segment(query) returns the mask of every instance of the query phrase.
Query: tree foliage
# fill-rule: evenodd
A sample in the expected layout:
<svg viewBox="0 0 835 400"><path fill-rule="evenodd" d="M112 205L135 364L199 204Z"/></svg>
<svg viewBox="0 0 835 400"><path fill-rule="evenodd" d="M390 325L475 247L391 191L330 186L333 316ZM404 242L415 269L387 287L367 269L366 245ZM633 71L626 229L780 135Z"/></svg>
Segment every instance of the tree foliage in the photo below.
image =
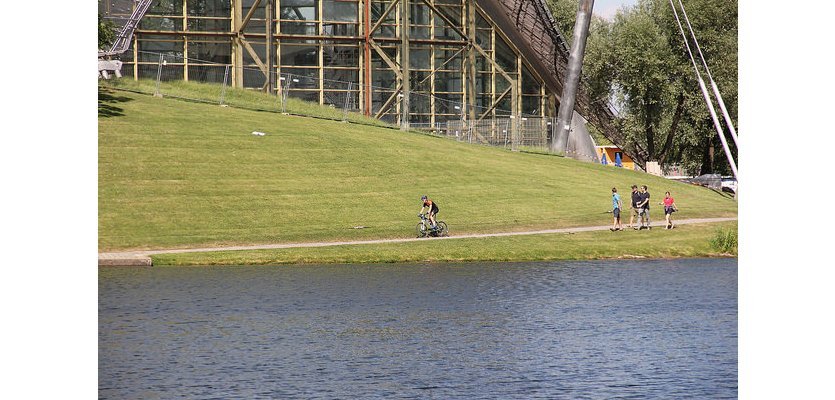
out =
<svg viewBox="0 0 835 400"><path fill-rule="evenodd" d="M103 49L111 45L114 41L116 37L116 26L111 21L103 19L102 15L98 13L98 49Z"/></svg>
<svg viewBox="0 0 835 400"><path fill-rule="evenodd" d="M559 29L565 36L566 41L570 42L572 38L574 25L576 20L576 16L578 9L578 1L572 0L547 0L547 2L555 19Z"/></svg>
<svg viewBox="0 0 835 400"><path fill-rule="evenodd" d="M679 164L692 173L729 173L730 169L721 148L708 110L669 0L639 0L635 6L621 9L611 21L593 18L584 59L583 74L593 97L600 99L611 98L619 107L618 124L626 141L619 144L642 166L648 161L657 161L663 164ZM735 0L682 0L709 67L732 117L737 114L737 13ZM567 15L569 8L576 14L576 0L548 0L561 26L573 22L576 16ZM708 87L711 82L697 57L697 65ZM687 37L690 33L678 8ZM699 55L691 39L690 45L695 57Z"/></svg>

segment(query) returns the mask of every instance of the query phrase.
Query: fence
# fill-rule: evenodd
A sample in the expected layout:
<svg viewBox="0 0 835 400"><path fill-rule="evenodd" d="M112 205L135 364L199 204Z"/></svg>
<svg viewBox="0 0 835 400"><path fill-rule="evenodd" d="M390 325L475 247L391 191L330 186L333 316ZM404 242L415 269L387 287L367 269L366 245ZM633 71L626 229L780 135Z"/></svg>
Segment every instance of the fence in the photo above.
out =
<svg viewBox="0 0 835 400"><path fill-rule="evenodd" d="M123 74L126 79L102 83L118 88L161 96L264 111L278 112L372 125L395 127L400 119L403 94L395 94L394 82L390 87L370 86L375 101L374 114L380 118L366 117L360 113L360 84L356 82L319 77L315 68L309 74L277 73L273 71L269 77L273 88L271 93L248 89L231 89L233 76L243 81L245 87L269 87L266 74L259 68L236 67L226 64L183 57L175 53L140 52L135 64L125 64ZM516 117L510 110L472 105L415 91L409 93L409 115L426 116L428 110L436 112L436 123L409 122L409 129L447 137L458 141L513 149L547 151L552 129L556 124L555 119L523 114ZM472 114L489 116L477 120L467 119Z"/></svg>

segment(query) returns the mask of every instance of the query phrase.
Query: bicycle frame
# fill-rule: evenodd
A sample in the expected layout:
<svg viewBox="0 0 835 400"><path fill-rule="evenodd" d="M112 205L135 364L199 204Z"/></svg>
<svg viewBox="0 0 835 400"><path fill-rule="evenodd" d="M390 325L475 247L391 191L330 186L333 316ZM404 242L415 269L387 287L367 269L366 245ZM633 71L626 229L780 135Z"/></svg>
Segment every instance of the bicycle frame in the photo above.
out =
<svg viewBox="0 0 835 400"><path fill-rule="evenodd" d="M430 225L430 221L428 217L424 214L419 214L421 221L418 225L417 232L418 230L418 237L433 236L448 236L448 229L446 223L443 221L436 221L436 226L433 230Z"/></svg>

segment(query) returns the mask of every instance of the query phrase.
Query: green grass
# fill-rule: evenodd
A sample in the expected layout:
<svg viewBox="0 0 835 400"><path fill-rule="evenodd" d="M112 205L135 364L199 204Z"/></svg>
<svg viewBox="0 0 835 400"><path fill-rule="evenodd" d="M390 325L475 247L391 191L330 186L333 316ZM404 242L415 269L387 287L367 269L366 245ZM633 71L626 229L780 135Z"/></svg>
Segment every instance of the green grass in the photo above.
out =
<svg viewBox="0 0 835 400"><path fill-rule="evenodd" d="M441 205L440 218L449 224L452 234L511 231L611 224L611 187L618 187L627 203L631 183L648 185L652 194L656 220L662 217L657 204L667 189L672 192L681 211L675 214L676 219L736 216L736 201L723 194L641 173L546 155L515 152L390 129L179 100L99 88L99 251L105 251L313 241L355 240L412 237L421 194L427 194ZM263 138L251 135L252 131L267 132Z"/></svg>
<svg viewBox="0 0 835 400"><path fill-rule="evenodd" d="M219 105L222 96L224 105L239 108L259 111L282 112L280 98L269 94L254 90L227 87L224 93L220 84L179 81L160 82L159 91L163 97L183 99ZM284 109L287 114L301 115L340 121L345 120L355 123L375 126L390 127L388 123L353 112L344 113L343 109L321 105L289 97ZM155 80L145 79L136 80L126 79L114 79L100 82L104 87L141 93L150 94L156 93L157 85Z"/></svg>
<svg viewBox="0 0 835 400"><path fill-rule="evenodd" d="M731 253L735 254L737 252L738 240L738 235L736 226L728 228L723 227L716 230L713 237L711 238L710 243L714 250L724 253Z"/></svg>
<svg viewBox="0 0 835 400"><path fill-rule="evenodd" d="M722 256L736 255L736 247L729 251L717 251L712 245L711 239L718 225L725 229L736 229L736 222L729 223L681 225L672 230L656 229L645 231L628 230L621 232L600 231L571 234L551 234L445 240L430 240L415 242L388 244L351 245L315 248L296 248L292 249L171 254L152 256L153 265L268 265L285 264L431 262L579 260L609 258L661 258Z"/></svg>

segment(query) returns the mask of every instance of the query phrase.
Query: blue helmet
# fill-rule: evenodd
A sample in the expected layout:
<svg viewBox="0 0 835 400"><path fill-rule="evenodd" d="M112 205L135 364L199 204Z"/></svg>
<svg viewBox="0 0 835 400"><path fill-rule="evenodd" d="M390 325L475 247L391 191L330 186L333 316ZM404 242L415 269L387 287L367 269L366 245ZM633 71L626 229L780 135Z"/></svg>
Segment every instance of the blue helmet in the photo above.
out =
<svg viewBox="0 0 835 400"><path fill-rule="evenodd" d="M422 201L425 201L427 198L426 194L425 196L424 194L421 198Z"/></svg>

